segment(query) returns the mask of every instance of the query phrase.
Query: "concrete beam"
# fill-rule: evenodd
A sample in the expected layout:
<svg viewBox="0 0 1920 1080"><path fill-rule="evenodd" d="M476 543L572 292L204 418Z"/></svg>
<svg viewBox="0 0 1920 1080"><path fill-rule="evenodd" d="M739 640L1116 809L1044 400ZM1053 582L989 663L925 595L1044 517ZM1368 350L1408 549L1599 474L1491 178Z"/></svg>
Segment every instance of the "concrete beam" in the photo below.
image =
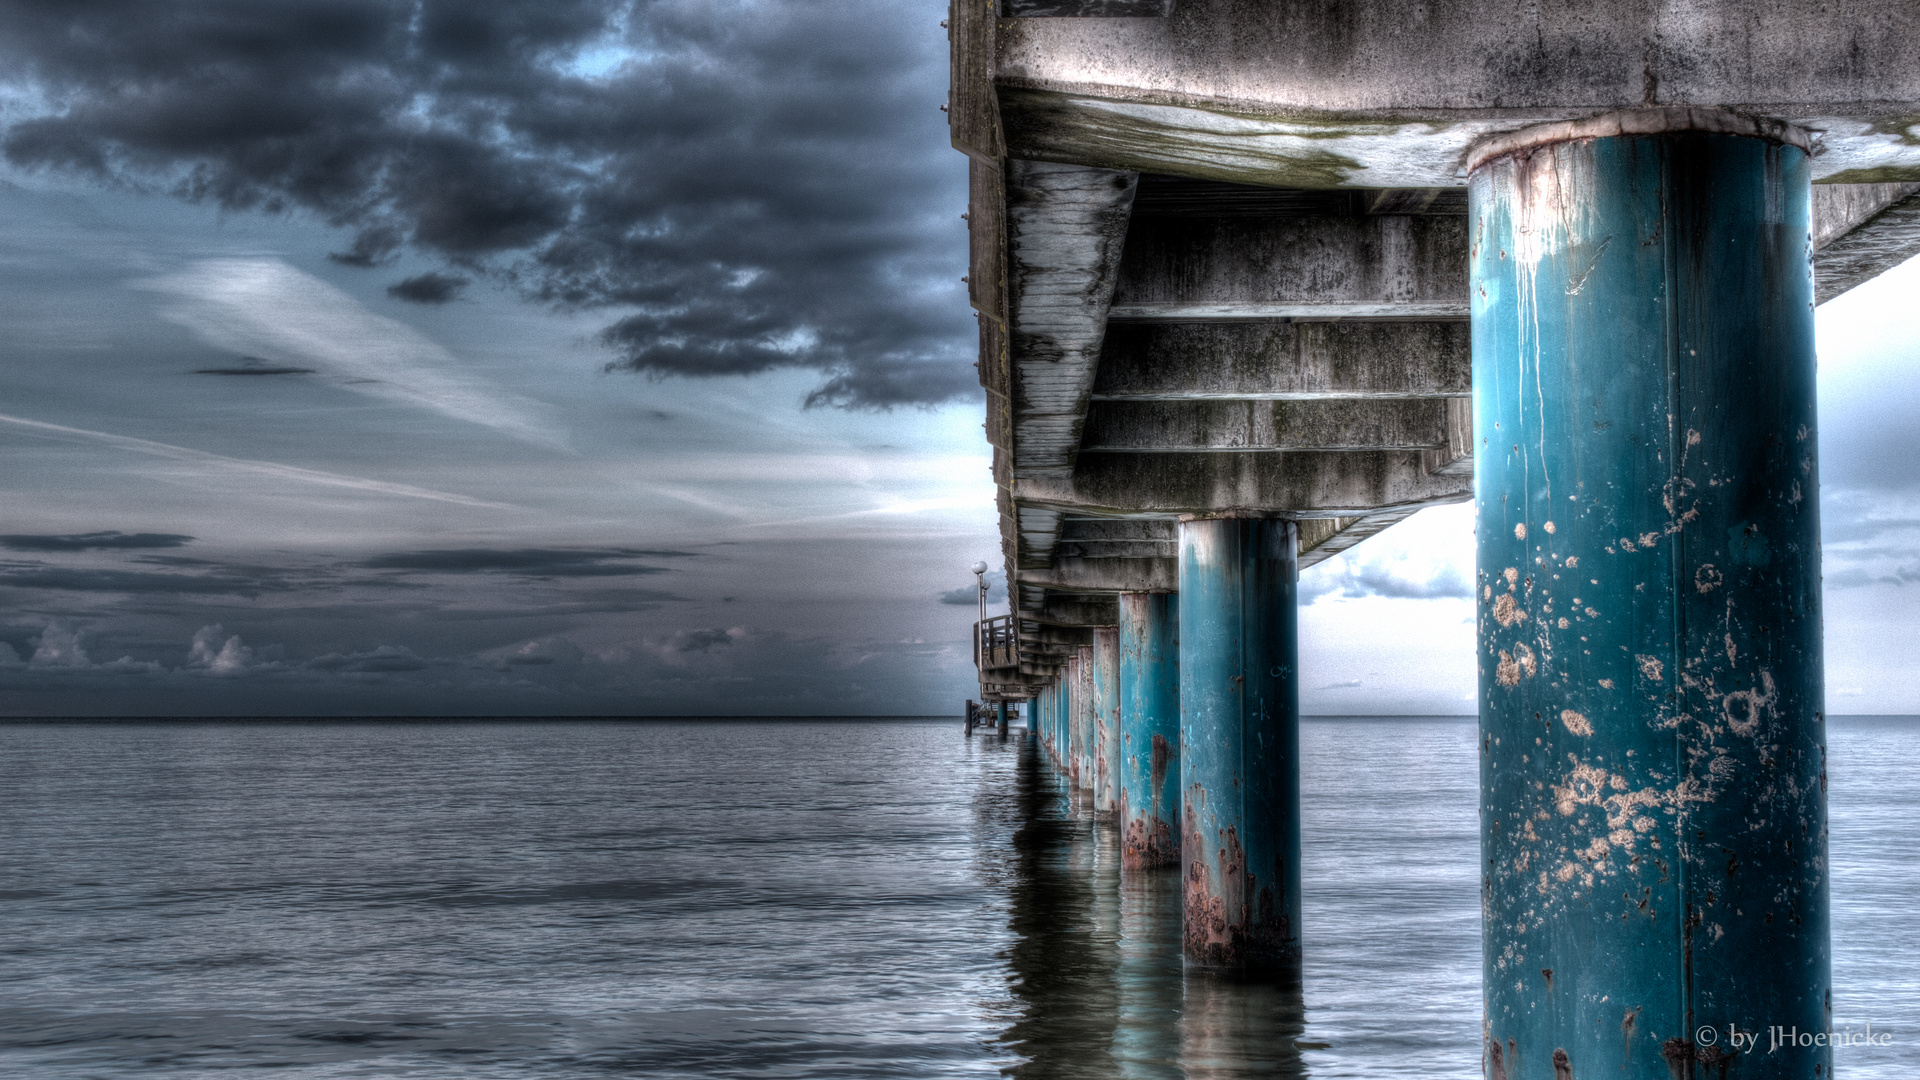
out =
<svg viewBox="0 0 1920 1080"><path fill-rule="evenodd" d="M1133 513L1186 514L1254 513L1328 517L1359 516L1389 507L1422 506L1467 500L1471 495L1472 478L1430 474L1419 451L1293 452L1262 452L1085 454L1072 477L1017 480L1012 497L1021 504L1117 515Z"/></svg>
<svg viewBox="0 0 1920 1080"><path fill-rule="evenodd" d="M1177 543L1177 521L1171 517L1151 518L1067 517L1063 519L1061 537L1063 541L1107 541L1122 542L1129 541Z"/></svg>
<svg viewBox="0 0 1920 1080"><path fill-rule="evenodd" d="M1064 597L1049 594L1043 603L1024 608L1021 617L1037 623L1069 627L1092 627L1118 625L1118 601L1080 596Z"/></svg>
<svg viewBox="0 0 1920 1080"><path fill-rule="evenodd" d="M1064 540L1055 548L1056 558L1135 559L1173 558L1177 553L1177 543L1173 541L1128 541L1106 540L1078 541Z"/></svg>
<svg viewBox="0 0 1920 1080"><path fill-rule="evenodd" d="M1063 17L1094 18L1128 18L1163 17L1171 14L1174 0L1003 0L1003 14L1010 18Z"/></svg>
<svg viewBox="0 0 1920 1080"><path fill-rule="evenodd" d="M1016 160L1008 163L1007 215L1009 275L1017 285L1010 293L1012 366L1014 473L1071 469L1107 318L1136 179L1129 173Z"/></svg>
<svg viewBox="0 0 1920 1080"><path fill-rule="evenodd" d="M1019 571L1018 578L1024 584L1037 584L1062 592L1105 593L1134 592L1177 592L1177 560L1170 558L1058 558L1046 569Z"/></svg>
<svg viewBox="0 0 1920 1080"><path fill-rule="evenodd" d="M1168 20L1006 20L997 43L995 76L1009 152L1026 157L1283 187L1443 187L1463 185L1462 161L1469 144L1487 135L1624 107L1710 105L1781 118L1821 134L1815 179L1837 182L1920 180L1920 141L1906 135L1920 120L1920 7L1903 0L1865 0L1840 6L1824 0L1705 0L1679 9L1660 0L1600 0L1515 7L1509 0L1455 0L1412 8L1389 4L1273 4L1255 0L1184 0Z"/></svg>
<svg viewBox="0 0 1920 1080"><path fill-rule="evenodd" d="M1447 399L1212 400L1194 401L1096 401L1090 407L1083 435L1083 452L1198 452L1220 450L1341 450L1438 448L1446 444Z"/></svg>
<svg viewBox="0 0 1920 1080"><path fill-rule="evenodd" d="M1400 215L1327 217L1237 216L1142 216L1129 230L1109 315L1115 319L1189 320L1247 318L1467 318L1466 217L1450 215Z"/></svg>
<svg viewBox="0 0 1920 1080"><path fill-rule="evenodd" d="M1311 323L1268 321L1224 324L1120 324L1109 326L1092 392L1093 400L1181 400L1227 398L1311 399L1325 397L1384 397L1468 396L1471 392L1470 331L1465 322Z"/></svg>
<svg viewBox="0 0 1920 1080"><path fill-rule="evenodd" d="M1874 277L1920 253L1920 183L1822 186L1814 188L1816 303L1823 303Z"/></svg>
<svg viewBox="0 0 1920 1080"><path fill-rule="evenodd" d="M1023 647L1030 644L1062 648L1073 648L1092 644L1092 627L1060 626L1034 623L1030 626L1023 626L1020 632L1020 640Z"/></svg>

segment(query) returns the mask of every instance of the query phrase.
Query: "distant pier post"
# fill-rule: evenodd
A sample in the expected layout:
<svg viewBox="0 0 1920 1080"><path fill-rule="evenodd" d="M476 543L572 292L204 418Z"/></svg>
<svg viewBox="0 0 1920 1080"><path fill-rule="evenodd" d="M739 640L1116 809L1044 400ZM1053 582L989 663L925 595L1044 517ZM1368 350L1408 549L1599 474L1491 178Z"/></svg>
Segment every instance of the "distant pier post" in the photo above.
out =
<svg viewBox="0 0 1920 1080"><path fill-rule="evenodd" d="M1179 802L1180 778L1178 752L1180 733L1177 594L1164 593L1127 593L1120 595L1120 789L1118 805L1123 871L1174 865L1179 861Z"/></svg>
<svg viewBox="0 0 1920 1080"><path fill-rule="evenodd" d="M1189 963L1202 967L1297 976L1300 957L1300 865L1296 593L1297 527L1286 519L1248 517L1183 520L1179 529L1178 588L1181 823L1184 872L1184 943Z"/></svg>
<svg viewBox="0 0 1920 1080"><path fill-rule="evenodd" d="M1103 818L1114 816L1118 800L1119 746L1118 717L1120 702L1119 663L1119 632L1117 627L1099 627L1094 630L1091 702L1094 768L1094 811Z"/></svg>
<svg viewBox="0 0 1920 1080"><path fill-rule="evenodd" d="M1804 1042L1766 1051L1769 1029L1829 1029L1829 924L1809 167L1805 135L1785 125L1701 108L1617 114L1519 132L1475 149L1470 170L1471 301L1477 510L1486 1053L1491 1075L1626 1076L1831 1076L1831 1050ZM1731 1031L1757 1032L1763 1046L1742 1052Z"/></svg>

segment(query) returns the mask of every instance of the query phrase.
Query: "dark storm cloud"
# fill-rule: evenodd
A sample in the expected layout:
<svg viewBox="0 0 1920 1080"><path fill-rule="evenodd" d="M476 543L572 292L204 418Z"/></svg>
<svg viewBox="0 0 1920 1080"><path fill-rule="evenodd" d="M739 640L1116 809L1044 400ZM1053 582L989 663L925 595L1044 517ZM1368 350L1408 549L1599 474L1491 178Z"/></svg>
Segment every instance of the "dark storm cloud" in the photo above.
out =
<svg viewBox="0 0 1920 1080"><path fill-rule="evenodd" d="M541 577L609 577L665 573L667 568L632 562L636 558L691 557L691 553L666 550L608 549L549 549L529 548L504 550L486 549L448 549L390 553L376 556L359 564L365 568L409 570L443 573L505 573Z"/></svg>
<svg viewBox="0 0 1920 1080"><path fill-rule="evenodd" d="M126 533L110 530L83 534L14 534L0 535L0 547L15 551L74 552L92 550L158 549L180 547L194 540L192 535L153 533Z"/></svg>
<svg viewBox="0 0 1920 1080"><path fill-rule="evenodd" d="M467 278L433 272L424 274L402 280L388 287L387 294L391 297L410 302L428 304L444 304L456 299L459 294L470 282Z"/></svg>
<svg viewBox="0 0 1920 1080"><path fill-rule="evenodd" d="M382 645L371 651L346 654L335 652L307 661L306 667L314 670L357 673L393 673L419 671L429 667L432 662L403 647Z"/></svg>
<svg viewBox="0 0 1920 1080"><path fill-rule="evenodd" d="M825 374L809 403L863 406L940 402L975 392L967 357L972 329L961 291L961 158L949 151L937 108L944 94L945 42L937 23L945 4L656 2L628 5L606 0L177 0L50 4L0 0L0 64L47 109L6 128L4 150L12 164L156 188L230 209L309 212L354 234L339 262L372 268L409 247L514 284L528 296L564 308L606 309L614 320L601 335L621 368L661 375L745 374L796 366Z"/></svg>
<svg viewBox="0 0 1920 1080"><path fill-rule="evenodd" d="M257 579L228 576L209 576L98 569L79 569L52 567L0 568L0 587L114 594L215 595L256 596L262 592L283 587L277 583Z"/></svg>

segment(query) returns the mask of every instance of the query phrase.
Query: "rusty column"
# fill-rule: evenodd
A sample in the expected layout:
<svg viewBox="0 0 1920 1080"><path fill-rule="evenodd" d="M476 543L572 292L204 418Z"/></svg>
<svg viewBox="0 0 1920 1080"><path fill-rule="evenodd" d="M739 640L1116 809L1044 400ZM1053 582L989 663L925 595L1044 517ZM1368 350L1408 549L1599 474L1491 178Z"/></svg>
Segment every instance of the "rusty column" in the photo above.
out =
<svg viewBox="0 0 1920 1080"><path fill-rule="evenodd" d="M1074 712L1077 773L1081 790L1087 801L1086 806L1091 812L1096 788L1093 697L1095 661L1092 646L1082 646L1077 649L1076 680L1074 691Z"/></svg>
<svg viewBox="0 0 1920 1080"><path fill-rule="evenodd" d="M1093 735L1094 810L1101 817L1114 816L1118 801L1119 753L1118 720L1120 704L1119 663L1119 631L1117 627L1099 627L1094 630L1092 681L1090 700Z"/></svg>
<svg viewBox="0 0 1920 1080"><path fill-rule="evenodd" d="M1180 734L1177 595L1164 593L1126 593L1120 595L1120 679L1121 683L1119 824L1122 836L1122 868L1128 871L1175 865L1179 860L1179 767L1177 750Z"/></svg>
<svg viewBox="0 0 1920 1080"><path fill-rule="evenodd" d="M1183 908L1185 953L1191 965L1295 979L1300 963L1300 866L1296 593L1297 529L1292 521L1253 517L1183 520L1180 525L1178 583L1181 827L1185 878Z"/></svg>
<svg viewBox="0 0 1920 1080"><path fill-rule="evenodd" d="M1079 691L1081 658L1077 649L1069 658L1065 667L1062 685L1062 716L1063 724L1061 752L1063 773L1068 781L1070 790L1077 792L1081 784L1080 758L1082 737L1079 728Z"/></svg>
<svg viewBox="0 0 1920 1080"><path fill-rule="evenodd" d="M1768 1050L1770 1029L1824 1032L1830 1028L1827 839L1808 138L1789 125L1707 109L1649 109L1528 130L1477 148L1469 177L1477 510L1486 1051L1490 1075L1636 1076L1831 1077L1831 1050L1807 1041Z"/></svg>

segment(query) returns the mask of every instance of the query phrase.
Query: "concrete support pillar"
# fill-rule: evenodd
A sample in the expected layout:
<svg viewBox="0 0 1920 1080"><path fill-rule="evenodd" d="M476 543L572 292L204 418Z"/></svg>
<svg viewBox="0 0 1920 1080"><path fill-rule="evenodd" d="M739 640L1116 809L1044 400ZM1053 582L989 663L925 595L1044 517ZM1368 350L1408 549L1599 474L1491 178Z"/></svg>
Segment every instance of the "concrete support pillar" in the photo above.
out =
<svg viewBox="0 0 1920 1080"><path fill-rule="evenodd" d="M1044 687L1039 712L1039 722L1041 726L1041 740L1048 760L1057 767L1059 763L1058 750L1058 719L1059 673L1056 672L1055 680Z"/></svg>
<svg viewBox="0 0 1920 1080"><path fill-rule="evenodd" d="M1081 785L1081 734L1079 728L1079 697L1081 658L1077 649L1066 664L1062 706L1063 732L1063 768L1071 790L1077 792Z"/></svg>
<svg viewBox="0 0 1920 1080"><path fill-rule="evenodd" d="M1183 520L1179 536L1178 643L1182 857L1185 867L1183 910L1185 955L1196 966L1297 976L1300 957L1300 867L1296 589L1297 528L1291 521L1266 518Z"/></svg>
<svg viewBox="0 0 1920 1080"><path fill-rule="evenodd" d="M1093 740L1094 810L1101 817L1114 816L1118 803L1120 681L1119 632L1117 627L1098 627L1094 631L1091 701Z"/></svg>
<svg viewBox="0 0 1920 1080"><path fill-rule="evenodd" d="M1177 865L1179 858L1179 754L1180 731L1177 596L1173 594L1127 593L1118 598L1121 621L1119 628L1121 701L1118 814L1122 840L1122 871Z"/></svg>
<svg viewBox="0 0 1920 1080"><path fill-rule="evenodd" d="M997 735L1004 737L1009 733L1009 718L1011 706L1004 700L998 703L997 712Z"/></svg>
<svg viewBox="0 0 1920 1080"><path fill-rule="evenodd" d="M1095 762L1093 696L1095 660L1091 646L1080 646L1077 651L1074 718L1078 776L1081 789L1087 800L1087 808L1091 810L1096 785Z"/></svg>
<svg viewBox="0 0 1920 1080"><path fill-rule="evenodd" d="M1479 610L1485 1021L1489 1075L1659 1076L1831 1077L1831 1052L1822 1045L1768 1046L1769 1028L1829 1028L1829 935L1809 167L1803 134L1781 125L1704 110L1647 110L1513 135L1476 153L1469 174ZM1759 1049L1737 1045L1732 1031L1758 1033Z"/></svg>

